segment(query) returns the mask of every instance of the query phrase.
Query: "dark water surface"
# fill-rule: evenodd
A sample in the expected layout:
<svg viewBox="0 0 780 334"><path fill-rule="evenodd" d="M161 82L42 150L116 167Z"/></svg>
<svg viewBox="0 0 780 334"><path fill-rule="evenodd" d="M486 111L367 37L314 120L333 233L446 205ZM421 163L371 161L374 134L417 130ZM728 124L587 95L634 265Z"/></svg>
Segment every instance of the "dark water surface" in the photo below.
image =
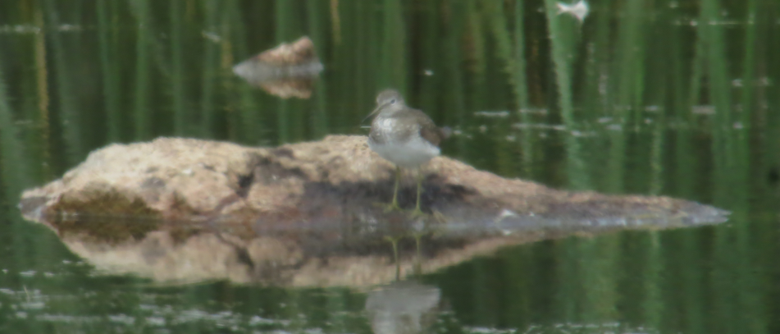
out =
<svg viewBox="0 0 780 334"><path fill-rule="evenodd" d="M0 333L187 333L198 332L413 333L420 330L461 333L780 333L780 234L780 2L772 0L630 1L594 0L584 24L569 15L556 15L555 1L349 1L343 0L191 1L22 1L0 1L0 294ZM137 277L103 275L68 251L55 234L43 226L24 221L15 207L22 190L57 179L93 150L114 142L146 141L163 135L225 140L248 145L271 145L320 139L329 134L367 134L360 121L373 108L375 92L387 87L399 88L410 105L426 111L438 124L451 126L457 134L444 145L444 154L503 176L530 179L556 188L620 194L667 195L701 202L733 211L727 224L680 230L617 233L598 237L576 237L515 247L376 292L345 288L295 289L235 285L219 282L165 287ZM258 52L308 34L325 68L309 99L282 99L250 86L232 74L230 67ZM388 306L424 313L394 318Z"/></svg>

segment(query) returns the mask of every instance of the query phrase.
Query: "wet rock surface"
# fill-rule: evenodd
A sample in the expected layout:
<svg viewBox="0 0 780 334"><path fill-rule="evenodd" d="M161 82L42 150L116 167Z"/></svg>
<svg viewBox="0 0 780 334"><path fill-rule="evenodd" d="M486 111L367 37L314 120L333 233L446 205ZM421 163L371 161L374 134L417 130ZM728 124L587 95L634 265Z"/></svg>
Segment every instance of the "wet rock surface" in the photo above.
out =
<svg viewBox="0 0 780 334"><path fill-rule="evenodd" d="M321 141L285 145L273 148L252 148L229 143L177 138L161 138L152 142L123 145L115 144L93 152L86 161L50 184L24 192L20 206L26 218L50 225L73 251L109 272L132 273L162 281L193 281L213 279L297 286L328 285L369 285L392 281L397 273L429 272L491 252L503 246L582 233L597 233L630 228L670 228L723 222L728 212L693 202L665 197L609 196L592 192L568 192L525 181L500 177L445 157L437 157L424 167L425 179L422 206L427 215L413 216L405 211L385 212L377 203L388 203L392 195L393 166L368 149L365 136L330 136ZM415 183L409 174L398 195L401 206L412 210L415 198ZM399 258L396 264L387 236L399 238Z"/></svg>

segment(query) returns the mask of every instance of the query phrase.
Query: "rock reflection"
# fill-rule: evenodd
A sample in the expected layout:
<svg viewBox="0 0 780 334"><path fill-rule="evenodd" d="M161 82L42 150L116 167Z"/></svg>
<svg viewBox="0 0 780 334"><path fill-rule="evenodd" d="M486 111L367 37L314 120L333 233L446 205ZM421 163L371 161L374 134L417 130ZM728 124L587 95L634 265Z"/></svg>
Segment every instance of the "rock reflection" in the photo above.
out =
<svg viewBox="0 0 780 334"><path fill-rule="evenodd" d="M425 332L435 322L440 298L440 291L437 287L424 285L412 280L408 281L401 281L377 288L368 293L365 308L369 315L373 332L377 334L413 334Z"/></svg>
<svg viewBox="0 0 780 334"><path fill-rule="evenodd" d="M187 222L119 219L76 214L44 222L55 230L69 249L95 266L98 271L113 274L131 274L170 284L215 280L283 286L368 286L387 283L409 274L421 272L421 261L432 261L433 269L453 264L473 256L474 251L467 247L465 238L436 238L425 222L403 220L403 214L396 215L396 219L377 221L373 219L327 224L299 224L286 226L259 223L256 228L240 223L209 220L199 223ZM400 251L395 255L387 236L393 236ZM128 233L139 229L144 228L142 233Z"/></svg>
<svg viewBox="0 0 780 334"><path fill-rule="evenodd" d="M309 38L304 36L290 44L284 43L273 49L265 51L234 66L233 72L244 79L252 85L261 88L270 94L284 98L294 97L308 99L311 95L314 82L323 67L316 54L313 42Z"/></svg>

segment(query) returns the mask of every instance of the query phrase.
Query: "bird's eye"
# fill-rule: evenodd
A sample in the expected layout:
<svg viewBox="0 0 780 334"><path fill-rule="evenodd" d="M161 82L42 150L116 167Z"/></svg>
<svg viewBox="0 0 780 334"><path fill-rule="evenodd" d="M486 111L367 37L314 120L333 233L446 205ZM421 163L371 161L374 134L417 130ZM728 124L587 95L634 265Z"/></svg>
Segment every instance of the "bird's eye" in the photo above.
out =
<svg viewBox="0 0 780 334"><path fill-rule="evenodd" d="M394 98L389 101L390 104L394 104L396 102L396 98L395 100Z"/></svg>

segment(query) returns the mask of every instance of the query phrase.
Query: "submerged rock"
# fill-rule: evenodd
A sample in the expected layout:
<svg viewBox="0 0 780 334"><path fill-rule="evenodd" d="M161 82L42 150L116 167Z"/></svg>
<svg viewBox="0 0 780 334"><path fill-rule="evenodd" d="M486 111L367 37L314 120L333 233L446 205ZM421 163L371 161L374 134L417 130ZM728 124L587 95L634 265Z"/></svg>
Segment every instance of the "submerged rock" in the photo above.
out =
<svg viewBox="0 0 780 334"><path fill-rule="evenodd" d="M110 272L133 273L163 281L217 279L287 285L367 285L393 281L398 270L404 275L416 269L425 273L494 251L497 247L580 233L594 233L631 228L668 228L723 222L728 212L693 202L665 197L609 196L592 192L567 192L516 179L506 179L445 157L434 158L426 167L422 205L428 216L412 217L406 212L386 212L375 203L387 203L392 195L393 166L368 149L365 136L330 136L321 141L285 145L274 148L245 147L230 143L178 138L161 138L149 143L115 144L96 151L61 179L23 194L20 206L26 218L50 225L73 251ZM410 177L399 192L399 203L406 208L414 207L415 187ZM418 236L401 239L398 267L394 266L392 249L385 236ZM425 260L419 262L415 255L418 251Z"/></svg>

